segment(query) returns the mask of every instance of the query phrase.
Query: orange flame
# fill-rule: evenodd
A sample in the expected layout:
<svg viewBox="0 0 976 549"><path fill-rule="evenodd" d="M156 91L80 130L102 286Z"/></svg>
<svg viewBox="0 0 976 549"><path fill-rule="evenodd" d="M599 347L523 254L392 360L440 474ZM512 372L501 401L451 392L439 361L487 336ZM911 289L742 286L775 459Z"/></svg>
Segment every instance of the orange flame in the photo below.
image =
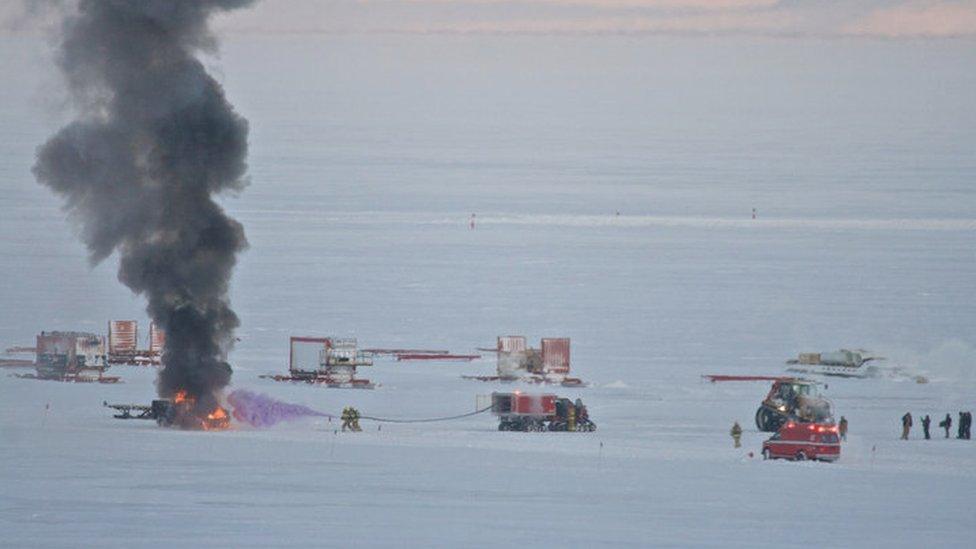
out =
<svg viewBox="0 0 976 549"><path fill-rule="evenodd" d="M230 428L230 419L226 411L222 407L218 406L203 419L201 420L202 428L205 430L222 430Z"/></svg>
<svg viewBox="0 0 976 549"><path fill-rule="evenodd" d="M184 418L184 428L196 428L195 421L199 421L199 429L210 431L211 430L222 430L230 428L230 417L226 410L219 405L204 417L193 418L192 410L195 403L195 399L189 396L186 390L179 390L173 396L173 402L178 408L179 412Z"/></svg>

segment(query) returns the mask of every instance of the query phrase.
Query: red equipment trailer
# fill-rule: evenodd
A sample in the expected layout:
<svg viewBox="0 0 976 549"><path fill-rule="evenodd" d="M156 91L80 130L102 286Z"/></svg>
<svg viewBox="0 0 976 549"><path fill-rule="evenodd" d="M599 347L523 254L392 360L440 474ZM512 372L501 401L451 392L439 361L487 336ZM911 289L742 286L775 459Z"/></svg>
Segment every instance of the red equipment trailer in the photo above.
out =
<svg viewBox="0 0 976 549"><path fill-rule="evenodd" d="M357 351L357 339L351 338L297 337L293 335L290 339L289 375L263 375L259 377L279 381L302 382L334 388L354 388L371 389L376 386L367 379L356 378L357 367L369 366L373 364L363 351Z"/></svg>
<svg viewBox="0 0 976 549"><path fill-rule="evenodd" d="M488 376L461 376L466 379L475 379L481 381L519 381L533 383L558 384L565 386L584 386L583 380L569 376L570 368L570 338L542 338L540 349L529 348L525 336L498 336L494 351L497 355L496 375Z"/></svg>
<svg viewBox="0 0 976 549"><path fill-rule="evenodd" d="M575 404L568 399L552 394L528 394L517 391L512 393L492 393L492 413L500 418L499 431L595 431L596 425L588 418L588 412L579 400Z"/></svg>

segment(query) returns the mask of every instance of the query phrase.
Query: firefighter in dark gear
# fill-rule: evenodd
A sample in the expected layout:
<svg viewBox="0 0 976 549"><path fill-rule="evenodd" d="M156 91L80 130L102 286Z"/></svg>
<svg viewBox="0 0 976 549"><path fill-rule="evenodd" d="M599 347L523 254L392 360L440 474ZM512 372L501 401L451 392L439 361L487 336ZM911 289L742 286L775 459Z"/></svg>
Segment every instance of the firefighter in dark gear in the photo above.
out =
<svg viewBox="0 0 976 549"><path fill-rule="evenodd" d="M742 428L736 420L731 428L730 433L734 441L734 448L741 448L741 442Z"/></svg>
<svg viewBox="0 0 976 549"><path fill-rule="evenodd" d="M358 421L360 416L358 411L354 407L348 406L343 409L341 418L342 420L342 424L341 428L344 433L348 429L353 432L357 432L361 431Z"/></svg>
<svg viewBox="0 0 976 549"><path fill-rule="evenodd" d="M957 437L959 439L964 439L965 421L966 419L965 412L959 412L959 419L957 429L958 432Z"/></svg>
<svg viewBox="0 0 976 549"><path fill-rule="evenodd" d="M929 431L931 420L928 414L922 418L923 435L925 439L928 440L930 439L930 433Z"/></svg>
<svg viewBox="0 0 976 549"><path fill-rule="evenodd" d="M908 411L902 418L902 431L901 440L908 440L910 430L913 425L913 419L911 414Z"/></svg>
<svg viewBox="0 0 976 549"><path fill-rule="evenodd" d="M939 427L944 428L945 432L945 438L950 438L950 431L952 424L952 420L951 416L948 412L943 421L939 422Z"/></svg>
<svg viewBox="0 0 976 549"><path fill-rule="evenodd" d="M848 428L848 423L847 419L843 416L841 416L838 426L838 431L839 435L842 440L846 441L846 439Z"/></svg>

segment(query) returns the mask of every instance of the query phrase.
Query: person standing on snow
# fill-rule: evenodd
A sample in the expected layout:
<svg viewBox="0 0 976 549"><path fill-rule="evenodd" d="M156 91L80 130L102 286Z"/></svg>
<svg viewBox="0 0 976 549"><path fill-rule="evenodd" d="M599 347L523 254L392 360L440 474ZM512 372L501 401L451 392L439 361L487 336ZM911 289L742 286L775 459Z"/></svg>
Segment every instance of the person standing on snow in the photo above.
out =
<svg viewBox="0 0 976 549"><path fill-rule="evenodd" d="M734 440L734 448L741 448L741 442L742 428L736 420L733 425L730 431L730 434Z"/></svg>
<svg viewBox="0 0 976 549"><path fill-rule="evenodd" d="M838 431L839 435L842 440L846 441L846 439L848 428L848 423L847 419L843 416L841 416L838 426Z"/></svg>
<svg viewBox="0 0 976 549"><path fill-rule="evenodd" d="M913 419L911 414L908 411L902 418L902 433L901 440L908 440L909 433L911 428L913 424Z"/></svg>
<svg viewBox="0 0 976 549"><path fill-rule="evenodd" d="M923 433L926 440L930 440L930 433L929 431L931 419L930 419L929 415L925 415L922 419Z"/></svg>
<svg viewBox="0 0 976 549"><path fill-rule="evenodd" d="M952 425L952 421L951 414L947 413L943 421L939 423L939 427L945 428L945 438L950 438L950 430Z"/></svg>
<svg viewBox="0 0 976 549"><path fill-rule="evenodd" d="M360 416L358 411L355 408L348 406L343 409L341 418L342 422L341 430L344 432L348 429L353 432L357 432L361 431L358 421Z"/></svg>
<svg viewBox="0 0 976 549"><path fill-rule="evenodd" d="M966 419L965 412L959 412L959 419L957 429L957 439L963 439L964 437L965 423Z"/></svg>

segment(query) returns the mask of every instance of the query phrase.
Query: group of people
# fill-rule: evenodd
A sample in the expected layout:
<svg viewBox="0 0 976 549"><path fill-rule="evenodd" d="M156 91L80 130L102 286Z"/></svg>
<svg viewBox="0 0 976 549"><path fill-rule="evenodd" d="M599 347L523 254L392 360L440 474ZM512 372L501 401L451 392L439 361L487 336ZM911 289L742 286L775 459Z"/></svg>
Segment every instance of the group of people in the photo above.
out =
<svg viewBox="0 0 976 549"><path fill-rule="evenodd" d="M972 412L959 412L959 418L957 426L957 439L971 439ZM902 418L902 440L907 440L913 425L913 417L909 411ZM948 412L945 417L937 426L945 430L945 438L949 438L953 421L951 416ZM930 439L930 429L931 419L929 415L925 415L921 420L923 431L923 435L926 440Z"/></svg>
<svg viewBox="0 0 976 549"><path fill-rule="evenodd" d="M359 424L360 415L357 409L350 406L348 406L343 409L341 416L342 422L341 429L344 433L347 429L354 432L359 432L362 430Z"/></svg>

